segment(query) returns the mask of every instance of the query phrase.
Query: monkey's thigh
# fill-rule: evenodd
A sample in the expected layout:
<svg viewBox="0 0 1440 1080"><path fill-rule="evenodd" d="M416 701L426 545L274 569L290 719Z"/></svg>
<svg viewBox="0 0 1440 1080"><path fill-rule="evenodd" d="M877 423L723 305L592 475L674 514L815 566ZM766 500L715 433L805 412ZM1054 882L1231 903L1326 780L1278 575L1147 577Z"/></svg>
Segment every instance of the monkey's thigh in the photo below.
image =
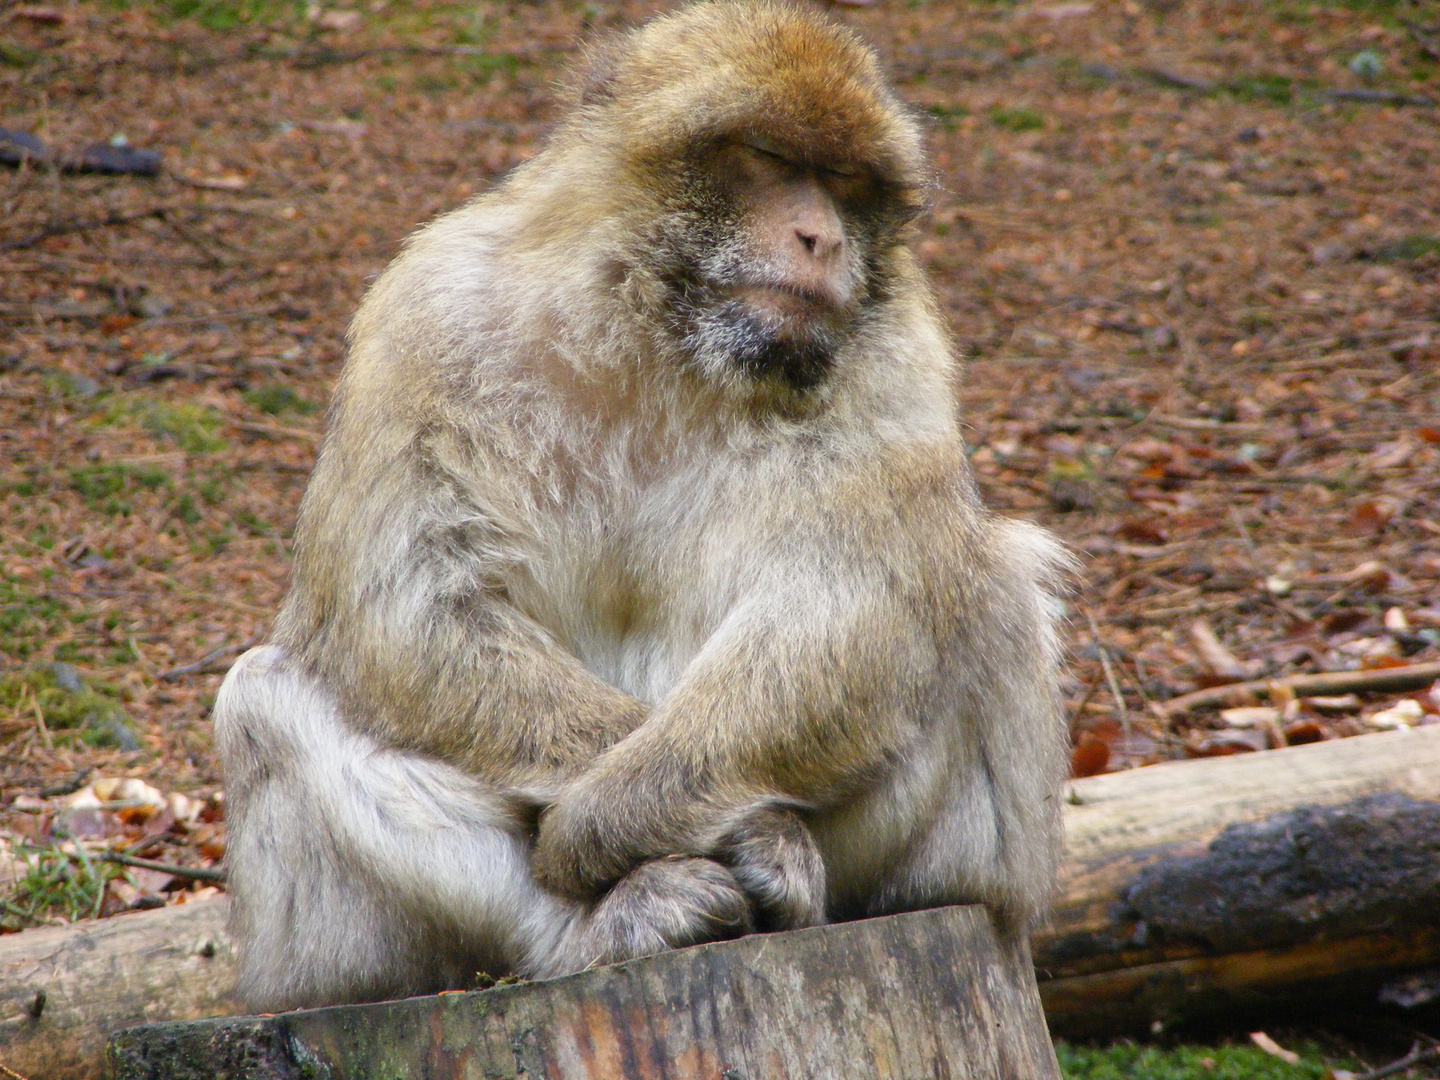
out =
<svg viewBox="0 0 1440 1080"><path fill-rule="evenodd" d="M953 747L932 727L892 759L885 775L869 789L809 820L811 831L826 865L828 906L832 918L845 919L986 898L983 882L997 858L996 810L987 778L973 762L956 767Z"/></svg>
<svg viewBox="0 0 1440 1080"><path fill-rule="evenodd" d="M983 902L1006 912L1032 913L1044 907L1052 884L1058 830L1057 787L1064 768L1065 728L1056 708L1052 665L1034 660L1052 653L1043 627L1029 625L1018 610L946 658L929 693L921 699L912 743L893 756L886 773L874 786L814 824L814 835L827 863L833 912L838 916L884 913L952 903Z"/></svg>
<svg viewBox="0 0 1440 1080"><path fill-rule="evenodd" d="M268 646L249 651L230 669L214 709L217 743L226 779L228 831L227 865L241 955L241 993L255 1006L277 1007L380 998L471 984L477 970L501 975L564 929L569 909L534 885L528 866L528 844L495 792L463 772L435 761L381 746L346 722L326 688L290 665L280 647Z"/></svg>

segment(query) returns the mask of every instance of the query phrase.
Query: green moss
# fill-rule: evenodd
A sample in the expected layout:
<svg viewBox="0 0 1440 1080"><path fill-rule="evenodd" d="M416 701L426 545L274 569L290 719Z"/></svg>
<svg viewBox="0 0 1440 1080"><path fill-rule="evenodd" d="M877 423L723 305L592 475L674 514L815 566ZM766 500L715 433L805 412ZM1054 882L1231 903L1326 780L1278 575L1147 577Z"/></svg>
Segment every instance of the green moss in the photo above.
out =
<svg viewBox="0 0 1440 1080"><path fill-rule="evenodd" d="M1006 130L1017 132L1021 132L1044 129L1045 124L1044 116L1038 111L1025 107L1009 108L996 106L989 111L988 116L992 123Z"/></svg>
<svg viewBox="0 0 1440 1080"><path fill-rule="evenodd" d="M77 740L92 746L112 746L127 750L140 749L129 718L119 701L122 692L108 684L97 682L93 687L84 681L69 663L58 662L26 668L0 679L0 705L17 713L33 713L37 706L55 742L63 744ZM134 658L127 646L125 650L129 662Z"/></svg>
<svg viewBox="0 0 1440 1080"><path fill-rule="evenodd" d="M170 477L164 471L150 467L138 467L115 463L108 463L78 468L70 471L70 487L83 497L91 509L110 514L129 514L131 506L122 496L141 490L153 490L170 486Z"/></svg>
<svg viewBox="0 0 1440 1080"><path fill-rule="evenodd" d="M272 415L278 415L285 412L295 412L303 415L313 413L316 408L315 404L302 398L290 387L279 384L268 384L244 391L242 397L247 403L265 413Z"/></svg>
<svg viewBox="0 0 1440 1080"><path fill-rule="evenodd" d="M1327 1059L1314 1044L1303 1043L1290 1047L1303 1058L1300 1063L1292 1066L1254 1046L1185 1046L1163 1049L1122 1042L1103 1048L1078 1046L1058 1041L1056 1048L1064 1080L1321 1080L1330 1067L1356 1067L1354 1063Z"/></svg>
<svg viewBox="0 0 1440 1080"><path fill-rule="evenodd" d="M107 419L111 422L134 421L156 438L174 445L190 453L203 454L223 450L227 444L217 433L222 421L220 414L213 408L186 402L178 403L162 402L142 398L116 402L107 410Z"/></svg>

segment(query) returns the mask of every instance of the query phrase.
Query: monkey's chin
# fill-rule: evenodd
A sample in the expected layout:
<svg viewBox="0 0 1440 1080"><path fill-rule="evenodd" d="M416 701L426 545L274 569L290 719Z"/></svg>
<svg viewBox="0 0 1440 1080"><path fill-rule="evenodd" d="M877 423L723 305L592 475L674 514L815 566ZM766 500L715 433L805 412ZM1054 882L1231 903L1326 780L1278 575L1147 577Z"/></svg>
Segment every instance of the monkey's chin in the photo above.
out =
<svg viewBox="0 0 1440 1080"><path fill-rule="evenodd" d="M782 313L735 298L697 315L686 341L701 368L719 374L726 371L738 373L753 381L777 382L794 391L809 391L824 382L832 369L840 335L832 320L816 313L814 302L796 297L805 306L803 310Z"/></svg>

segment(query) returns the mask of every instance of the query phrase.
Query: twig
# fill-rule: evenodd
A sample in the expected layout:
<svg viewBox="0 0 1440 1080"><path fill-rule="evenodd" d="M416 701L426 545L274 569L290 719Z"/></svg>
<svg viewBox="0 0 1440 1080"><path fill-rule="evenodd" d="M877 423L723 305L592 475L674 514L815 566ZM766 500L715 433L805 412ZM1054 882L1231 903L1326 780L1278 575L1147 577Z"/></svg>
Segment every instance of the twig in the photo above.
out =
<svg viewBox="0 0 1440 1080"><path fill-rule="evenodd" d="M1422 1049L1414 1049L1404 1057L1387 1065L1357 1076L1354 1080L1377 1080L1406 1071L1418 1064L1433 1060L1440 1059L1440 1046L1432 1046Z"/></svg>
<svg viewBox="0 0 1440 1080"><path fill-rule="evenodd" d="M1413 21L1397 16L1397 21L1408 30L1422 52L1432 59L1440 60L1440 35Z"/></svg>
<svg viewBox="0 0 1440 1080"><path fill-rule="evenodd" d="M299 429L277 425L244 421L233 421L234 426L243 431L261 435L280 440L292 440L308 442L313 445L319 442L321 437L320 433L303 429Z"/></svg>
<svg viewBox="0 0 1440 1080"><path fill-rule="evenodd" d="M116 852L107 852L99 856L103 861L205 881L224 882L227 878L223 870L212 868L189 868L136 857Z"/></svg>
<svg viewBox="0 0 1440 1080"><path fill-rule="evenodd" d="M1128 752L1131 742L1130 720L1128 710L1105 648L1102 642L1095 621L1087 609L1085 614L1107 683L1115 700L1121 723L1123 742Z"/></svg>
<svg viewBox="0 0 1440 1080"><path fill-rule="evenodd" d="M1332 99L1371 104L1388 104L1433 107L1436 103L1431 99L1422 95L1415 95L1394 91L1375 89L1355 88L1357 89L1328 89L1322 91L1322 95Z"/></svg>
<svg viewBox="0 0 1440 1080"><path fill-rule="evenodd" d="M1209 80L1159 68L1140 69L1142 74L1163 85L1202 92L1209 92L1218 88L1219 84Z"/></svg>
<svg viewBox="0 0 1440 1080"><path fill-rule="evenodd" d="M259 639L252 639L244 643L225 645L212 651L197 661L160 673L157 677L164 681L175 681L187 675L205 673L215 661L229 654L240 653L251 647Z"/></svg>
<svg viewBox="0 0 1440 1080"><path fill-rule="evenodd" d="M157 215L172 231L202 254L215 267L233 267L245 261L241 257L220 247L218 242L213 242L180 220L177 215L167 210L161 212Z"/></svg>
<svg viewBox="0 0 1440 1080"><path fill-rule="evenodd" d="M75 217L49 223L23 239L0 245L0 251L20 250L31 247L52 236L124 224L151 217L164 218L165 214L176 207L171 205L167 205L127 212L113 211L102 218L90 219Z"/></svg>
<svg viewBox="0 0 1440 1080"><path fill-rule="evenodd" d="M93 770L93 766L85 766L77 771L69 780L56 785L42 788L38 794L42 798L60 797L71 794L80 789L84 784Z"/></svg>
<svg viewBox="0 0 1440 1080"><path fill-rule="evenodd" d="M5 1065L3 1062L0 1062L0 1071L11 1080L28 1080L28 1078Z"/></svg>
<svg viewBox="0 0 1440 1080"><path fill-rule="evenodd" d="M1276 689L1288 689L1298 697L1338 695L1351 692L1380 691L1400 691L1421 689L1440 679L1440 661L1421 664L1361 671L1295 675L1278 679L1260 679L1208 688L1179 696L1153 706L1163 720L1201 708L1243 704L1255 695L1268 696Z"/></svg>

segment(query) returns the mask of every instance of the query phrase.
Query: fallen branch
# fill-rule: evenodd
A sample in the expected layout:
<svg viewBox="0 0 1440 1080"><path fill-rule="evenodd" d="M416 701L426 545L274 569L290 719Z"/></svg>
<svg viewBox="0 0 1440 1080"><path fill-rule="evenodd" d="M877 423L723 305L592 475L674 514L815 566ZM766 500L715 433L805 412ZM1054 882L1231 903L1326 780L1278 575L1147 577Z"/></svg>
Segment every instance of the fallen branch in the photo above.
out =
<svg viewBox="0 0 1440 1080"><path fill-rule="evenodd" d="M217 661L226 656L241 653L258 642L256 638L245 643L224 645L214 650L195 662L162 672L157 677L163 681L175 681L191 674L214 673L228 670L229 665L215 666Z"/></svg>
<svg viewBox="0 0 1440 1080"><path fill-rule="evenodd" d="M160 1018L195 1018L236 1011L229 997L236 979L234 949L224 929L229 906L224 897L53 928L34 929L0 937L0 1059L9 1069L34 1077L90 1080L101 1075L104 1042L110 1031Z"/></svg>
<svg viewBox="0 0 1440 1080"><path fill-rule="evenodd" d="M246 421L233 421L234 426L245 432L261 435L274 440L292 440L317 444L322 437L318 432L277 425Z"/></svg>
<svg viewBox="0 0 1440 1080"><path fill-rule="evenodd" d="M0 244L0 251L22 250L34 246L49 237L126 224L152 217L163 219L166 214L177 207L173 205L164 205L137 211L114 211L101 218L88 219L75 217L49 223L21 240Z"/></svg>
<svg viewBox="0 0 1440 1080"><path fill-rule="evenodd" d="M117 852L107 852L100 855L101 861L150 870L203 881L223 882L227 879L224 871L217 868L198 868L184 867L132 856Z"/></svg>
<svg viewBox="0 0 1440 1080"><path fill-rule="evenodd" d="M1440 862L1427 858L1386 859L1415 832L1389 828L1440 814L1440 725L1331 741L1281 750L1153 766L1074 781L1065 806L1066 848L1053 915L1032 942L1042 1001L1055 1032L1111 1035L1192 1014L1202 1009L1289 1003L1305 992L1371 994L1399 973L1440 964L1440 906L1419 892L1391 887L1395 870L1440 875ZM33 1075L95 1076L104 1035L126 1024L223 1013L235 978L234 955L222 932L229 900L221 898L0 938L0 997L16 1006L0 1018L0 1058ZM1349 923L1334 919L1336 894L1305 896L1305 876L1286 870L1284 847L1328 815L1348 826L1372 862L1344 882ZM1179 916L1201 906L1186 897L1238 899L1268 917L1273 910L1242 892L1251 879L1273 891L1277 879L1298 885L1285 940L1278 945L1276 927L1235 919L1191 920L1216 943L1175 933ZM1249 830L1242 838L1257 861L1250 872L1206 877L1204 859L1216 859L1215 843L1232 826ZM1357 918L1419 909L1424 923L1355 928ZM49 988L49 1002L39 1018L24 1014L37 992ZM1321 845L1318 853L1339 866L1339 851ZM1440 830L1432 828L1418 843L1433 843Z"/></svg>
<svg viewBox="0 0 1440 1080"><path fill-rule="evenodd" d="M1202 708L1236 706L1252 702L1258 697L1268 697L1277 691L1290 693L1297 697L1338 695L1353 692L1394 692L1423 689L1440 679L1440 661L1422 664L1358 671L1294 675L1276 679L1259 679L1213 687L1181 695L1152 706L1161 719L1166 719Z"/></svg>
<svg viewBox="0 0 1440 1080"><path fill-rule="evenodd" d="M1417 1047L1404 1057L1390 1064L1357 1076L1354 1080L1382 1080L1382 1078L1405 1072L1417 1065L1434 1060L1440 1060L1440 1046L1432 1046L1421 1049Z"/></svg>

